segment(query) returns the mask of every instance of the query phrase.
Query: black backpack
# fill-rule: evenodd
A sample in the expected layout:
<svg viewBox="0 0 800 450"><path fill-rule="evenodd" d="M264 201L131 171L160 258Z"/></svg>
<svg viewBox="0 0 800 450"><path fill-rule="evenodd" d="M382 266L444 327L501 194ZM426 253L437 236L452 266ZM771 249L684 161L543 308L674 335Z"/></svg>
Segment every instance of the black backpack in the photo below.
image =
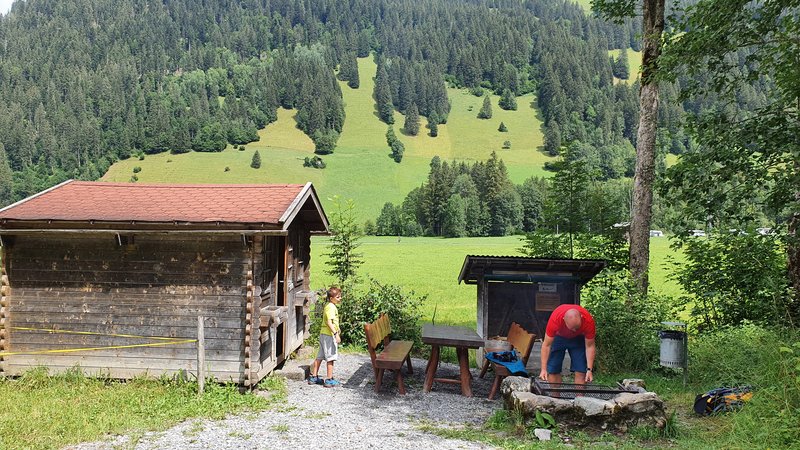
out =
<svg viewBox="0 0 800 450"><path fill-rule="evenodd" d="M752 398L752 388L749 386L741 386L737 387L722 387L713 389L703 394L697 395L694 404L694 411L700 415L709 415L741 409L744 404Z"/></svg>

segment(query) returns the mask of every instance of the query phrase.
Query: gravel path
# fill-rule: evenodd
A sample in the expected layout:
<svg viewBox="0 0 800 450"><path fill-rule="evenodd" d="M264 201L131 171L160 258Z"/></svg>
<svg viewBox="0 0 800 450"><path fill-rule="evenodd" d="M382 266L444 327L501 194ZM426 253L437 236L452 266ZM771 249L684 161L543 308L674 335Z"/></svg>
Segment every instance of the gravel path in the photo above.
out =
<svg viewBox="0 0 800 450"><path fill-rule="evenodd" d="M479 443L443 438L417 430L420 424L428 423L440 427L458 428L467 425L481 426L501 405L501 400L488 401L487 397L493 377L490 372L485 379L477 379L477 370L473 368L473 399L462 396L458 385L435 383L432 392L425 394L422 390L426 360L413 359L414 375L406 376L407 396L398 396L393 374L386 373L381 393L376 394L373 389L374 377L368 355L344 354L336 364L335 376L343 385L335 388L325 388L298 380L287 380L288 398L285 405L264 412L235 415L222 420L189 420L163 432L146 433L137 440L129 436L120 436L106 441L82 444L68 448L77 450L126 449L299 449L328 448L353 450L364 449L461 449L490 448ZM455 365L442 363L437 375L456 376L458 369Z"/></svg>

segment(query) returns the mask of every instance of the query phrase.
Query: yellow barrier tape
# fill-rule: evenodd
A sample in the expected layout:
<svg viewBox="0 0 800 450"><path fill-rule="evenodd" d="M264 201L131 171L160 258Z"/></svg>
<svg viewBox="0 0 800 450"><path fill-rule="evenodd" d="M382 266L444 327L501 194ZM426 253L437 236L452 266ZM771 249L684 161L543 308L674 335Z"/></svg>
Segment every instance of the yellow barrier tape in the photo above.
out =
<svg viewBox="0 0 800 450"><path fill-rule="evenodd" d="M180 338L166 337L146 336L122 334L115 334L92 332L51 329L46 329L22 327L11 327L11 329L30 331L42 331L50 333L75 334L92 335L131 338L138 338L160 340L169 340L182 339Z"/></svg>
<svg viewBox="0 0 800 450"><path fill-rule="evenodd" d="M120 346L93 347L89 348L61 349L18 352L6 352L0 353L0 357L3 357L17 355L31 355L57 353L64 353L99 350L114 349L155 346L175 345L179 344L196 342L196 339L188 339L184 340L179 340L172 342L163 342L143 344L136 344Z"/></svg>
<svg viewBox="0 0 800 450"><path fill-rule="evenodd" d="M0 352L0 358L8 356L21 355L51 354L56 353L65 353L100 350L159 346L174 345L197 342L197 339L188 339L165 337L102 333L51 329L46 329L22 327L10 327L13 329L27 331L40 331L52 333L91 335L144 339L162 340L163 342L110 346L63 349L57 349L33 351L7 352Z"/></svg>

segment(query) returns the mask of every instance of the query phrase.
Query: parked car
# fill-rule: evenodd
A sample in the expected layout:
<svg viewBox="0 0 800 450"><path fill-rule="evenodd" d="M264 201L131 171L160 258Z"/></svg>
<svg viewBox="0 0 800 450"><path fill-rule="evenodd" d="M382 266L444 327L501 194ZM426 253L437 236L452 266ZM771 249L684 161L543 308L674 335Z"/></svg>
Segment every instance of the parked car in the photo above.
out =
<svg viewBox="0 0 800 450"><path fill-rule="evenodd" d="M663 237L663 232L660 230L650 230L649 232L649 236L652 237Z"/></svg>
<svg viewBox="0 0 800 450"><path fill-rule="evenodd" d="M756 231L761 235L768 235L773 234L773 232L772 228L766 227L760 227L762 228L757 228Z"/></svg>
<svg viewBox="0 0 800 450"><path fill-rule="evenodd" d="M695 230L690 230L689 234L693 237L704 237L706 236L706 232L704 230L694 229Z"/></svg>

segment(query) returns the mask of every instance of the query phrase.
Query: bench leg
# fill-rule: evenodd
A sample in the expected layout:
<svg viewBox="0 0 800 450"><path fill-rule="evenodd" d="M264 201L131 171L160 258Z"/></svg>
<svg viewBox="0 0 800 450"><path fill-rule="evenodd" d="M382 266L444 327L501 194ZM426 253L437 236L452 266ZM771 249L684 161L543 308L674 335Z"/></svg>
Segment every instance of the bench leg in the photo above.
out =
<svg viewBox="0 0 800 450"><path fill-rule="evenodd" d="M484 359L481 371L479 375L479 378L483 378L485 375L488 369L489 365L489 360L484 357Z"/></svg>
<svg viewBox="0 0 800 450"><path fill-rule="evenodd" d="M396 375L397 385L398 383L399 394L404 395L406 394L402 372L402 367L401 367L396 370Z"/></svg>
<svg viewBox="0 0 800 450"><path fill-rule="evenodd" d="M439 361L439 345L432 345L431 354L426 370L426 376L424 386L424 392L430 392L438 365Z"/></svg>
<svg viewBox="0 0 800 450"><path fill-rule="evenodd" d="M493 400L497 392L502 380L504 377L496 374L488 397L491 400Z"/></svg>
<svg viewBox="0 0 800 450"><path fill-rule="evenodd" d="M472 397L473 395L471 387L471 382L472 376L470 372L468 358L468 349L463 347L458 347L456 349L460 367L460 377L462 392L463 395L467 397Z"/></svg>
<svg viewBox="0 0 800 450"><path fill-rule="evenodd" d="M377 369L377 373L376 378L375 387L374 389L376 393L379 392L382 383L382 379L384 374L384 369Z"/></svg>
<svg viewBox="0 0 800 450"><path fill-rule="evenodd" d="M410 356L409 354L406 359L408 369L408 373L411 374L413 374L413 370Z"/></svg>

